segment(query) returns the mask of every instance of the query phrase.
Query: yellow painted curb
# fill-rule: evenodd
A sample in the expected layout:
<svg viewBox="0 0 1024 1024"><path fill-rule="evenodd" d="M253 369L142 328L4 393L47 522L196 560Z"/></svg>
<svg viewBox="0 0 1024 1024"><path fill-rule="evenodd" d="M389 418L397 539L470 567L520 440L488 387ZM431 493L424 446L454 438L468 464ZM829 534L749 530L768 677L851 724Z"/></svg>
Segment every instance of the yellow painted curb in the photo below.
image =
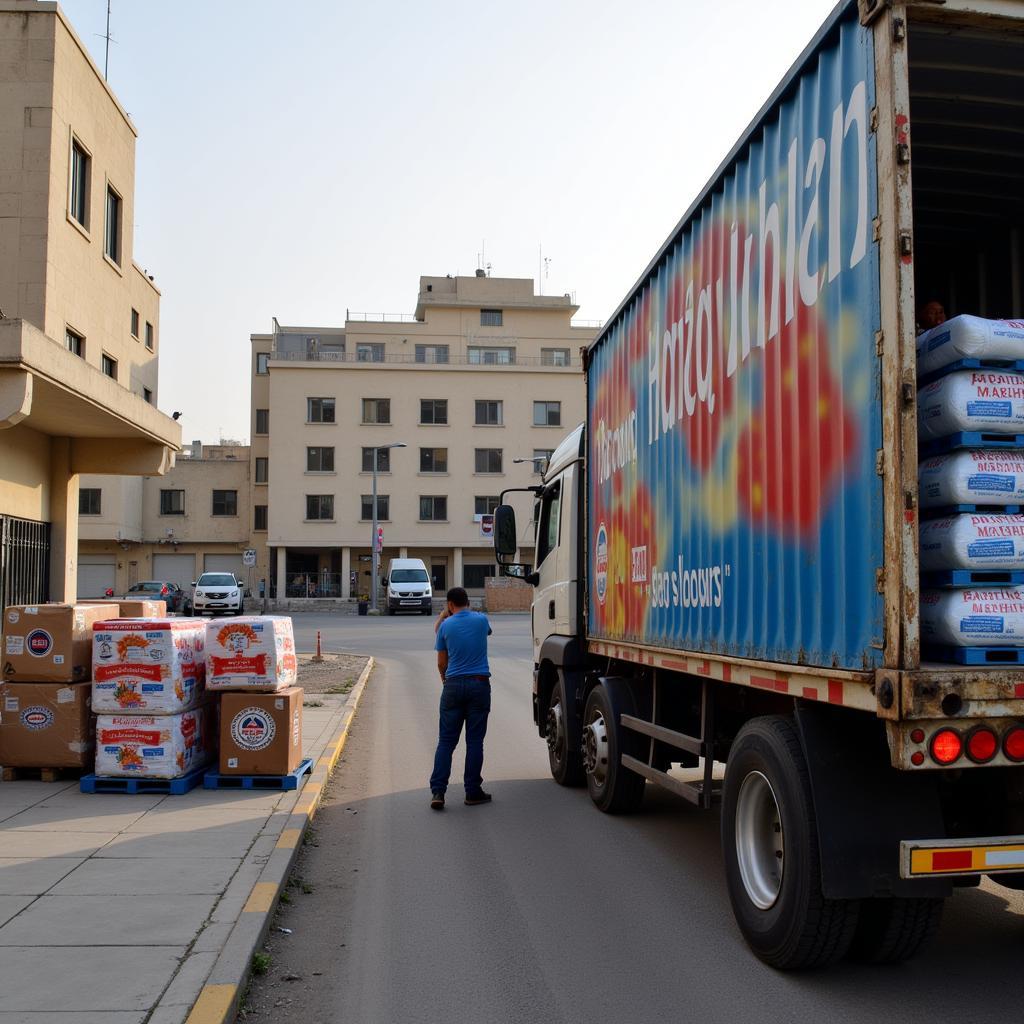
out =
<svg viewBox="0 0 1024 1024"><path fill-rule="evenodd" d="M270 910L277 895L278 887L276 883L270 882L257 882L254 886L248 900L243 909L243 913L266 912Z"/></svg>
<svg viewBox="0 0 1024 1024"><path fill-rule="evenodd" d="M277 848L293 849L299 844L302 829L293 828L283 830L276 845Z"/></svg>
<svg viewBox="0 0 1024 1024"><path fill-rule="evenodd" d="M231 1008L238 987L233 984L214 984L205 986L188 1017L186 1024L222 1024Z"/></svg>

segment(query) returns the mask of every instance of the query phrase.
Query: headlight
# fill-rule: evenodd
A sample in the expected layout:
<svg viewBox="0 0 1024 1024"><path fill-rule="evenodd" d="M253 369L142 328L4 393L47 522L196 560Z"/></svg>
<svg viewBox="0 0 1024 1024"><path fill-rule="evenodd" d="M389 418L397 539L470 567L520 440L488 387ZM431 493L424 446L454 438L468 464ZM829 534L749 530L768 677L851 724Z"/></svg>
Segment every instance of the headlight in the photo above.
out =
<svg viewBox="0 0 1024 1024"><path fill-rule="evenodd" d="M233 597L237 597L238 595L238 591L239 590L235 589L230 591L230 596Z"/></svg>

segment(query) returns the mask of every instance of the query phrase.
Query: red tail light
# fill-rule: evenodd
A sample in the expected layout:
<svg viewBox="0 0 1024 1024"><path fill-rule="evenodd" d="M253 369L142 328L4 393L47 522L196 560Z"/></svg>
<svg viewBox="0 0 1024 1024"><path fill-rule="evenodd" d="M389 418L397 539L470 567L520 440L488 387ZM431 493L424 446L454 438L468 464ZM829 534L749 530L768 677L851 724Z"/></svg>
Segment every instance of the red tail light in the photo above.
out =
<svg viewBox="0 0 1024 1024"><path fill-rule="evenodd" d="M1004 753L1009 760L1016 762L1024 761L1024 729L1020 726L1014 726L1008 730L1004 737L1003 744L1003 749Z"/></svg>
<svg viewBox="0 0 1024 1024"><path fill-rule="evenodd" d="M999 742L995 733L987 727L979 727L970 733L967 740L966 752L968 757L976 763L984 763L989 761L997 754L999 747Z"/></svg>
<svg viewBox="0 0 1024 1024"><path fill-rule="evenodd" d="M166 595L168 592L168 588L166 584L164 584L161 589L161 595Z"/></svg>
<svg viewBox="0 0 1024 1024"><path fill-rule="evenodd" d="M963 752L963 742L958 732L949 728L943 728L934 734L930 748L932 759L937 763L944 766L949 765L958 760Z"/></svg>

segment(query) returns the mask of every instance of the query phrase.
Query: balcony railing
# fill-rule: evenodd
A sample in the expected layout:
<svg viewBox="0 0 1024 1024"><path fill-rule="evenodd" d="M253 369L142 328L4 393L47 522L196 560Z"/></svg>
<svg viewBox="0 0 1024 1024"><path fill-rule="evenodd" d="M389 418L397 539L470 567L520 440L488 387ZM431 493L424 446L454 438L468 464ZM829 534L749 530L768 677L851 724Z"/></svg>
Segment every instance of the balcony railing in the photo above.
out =
<svg viewBox="0 0 1024 1024"><path fill-rule="evenodd" d="M317 572L313 573L292 573L287 575L285 590L285 596L289 598L340 598L342 594L342 577L340 573Z"/></svg>
<svg viewBox="0 0 1024 1024"><path fill-rule="evenodd" d="M482 360L462 355L450 355L446 360L432 355L425 358L416 358L415 353L401 354L386 353L383 357L370 358L353 353L309 350L305 352L271 352L270 361L301 362L324 362L366 365L396 364L403 365L456 365L460 366L471 365L490 369L506 367L527 367L578 368L582 365L578 355L565 360L554 360L550 357L516 355L512 360L498 361Z"/></svg>
<svg viewBox="0 0 1024 1024"><path fill-rule="evenodd" d="M346 310L346 321L353 322L412 323L418 322L414 314L404 313L379 313L361 312Z"/></svg>

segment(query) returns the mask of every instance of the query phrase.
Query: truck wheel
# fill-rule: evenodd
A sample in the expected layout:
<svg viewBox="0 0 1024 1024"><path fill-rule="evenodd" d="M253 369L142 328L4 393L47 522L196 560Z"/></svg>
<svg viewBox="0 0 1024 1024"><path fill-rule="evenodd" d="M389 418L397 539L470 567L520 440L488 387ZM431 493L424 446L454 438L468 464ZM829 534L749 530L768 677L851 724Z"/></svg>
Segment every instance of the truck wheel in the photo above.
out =
<svg viewBox="0 0 1024 1024"><path fill-rule="evenodd" d="M728 887L735 918L748 944L762 961L779 969L797 969L824 966L838 961L849 949L858 920L859 900L828 900L822 894L820 856L808 767L794 723L783 716L765 716L746 723L732 746L725 779L721 819L722 841Z"/></svg>
<svg viewBox="0 0 1024 1024"><path fill-rule="evenodd" d="M633 711L633 702L627 687L607 679L591 691L585 704L583 734L583 759L588 789L592 800L599 809L607 813L618 814L631 813L639 808L643 801L646 779L621 765L620 758L626 742L625 733L619 721L620 713Z"/></svg>
<svg viewBox="0 0 1024 1024"><path fill-rule="evenodd" d="M945 900L938 898L875 898L862 901L858 924L849 954L851 959L866 963L897 963L912 958L934 937L940 924Z"/></svg>
<svg viewBox="0 0 1024 1024"><path fill-rule="evenodd" d="M570 749L568 733L564 711L566 704L565 684L564 679L560 678L553 688L549 699L545 727L545 734L548 750L550 772L555 781L564 786L571 787L581 786L585 780L582 756L578 749Z"/></svg>

